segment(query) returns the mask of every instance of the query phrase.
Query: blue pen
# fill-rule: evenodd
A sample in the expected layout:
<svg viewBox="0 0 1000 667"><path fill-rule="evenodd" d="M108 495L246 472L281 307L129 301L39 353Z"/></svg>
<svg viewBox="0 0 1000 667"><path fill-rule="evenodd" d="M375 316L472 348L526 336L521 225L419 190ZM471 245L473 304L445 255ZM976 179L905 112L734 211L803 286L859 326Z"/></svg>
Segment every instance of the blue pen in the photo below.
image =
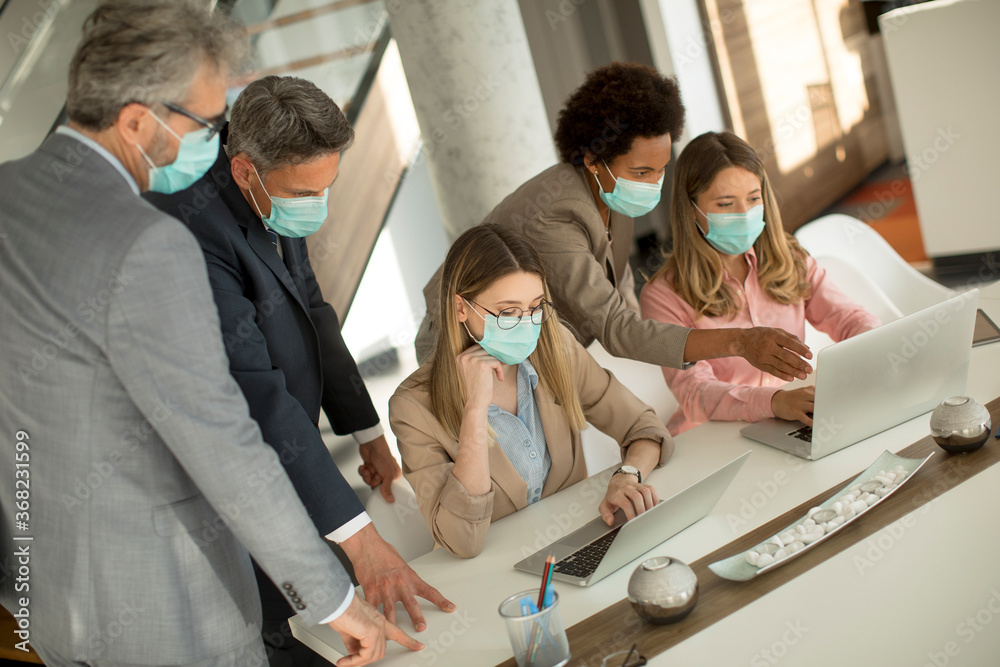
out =
<svg viewBox="0 0 1000 667"><path fill-rule="evenodd" d="M526 596L521 598L520 603L520 607L522 616L527 616L538 612L537 608L535 604L530 597Z"/></svg>

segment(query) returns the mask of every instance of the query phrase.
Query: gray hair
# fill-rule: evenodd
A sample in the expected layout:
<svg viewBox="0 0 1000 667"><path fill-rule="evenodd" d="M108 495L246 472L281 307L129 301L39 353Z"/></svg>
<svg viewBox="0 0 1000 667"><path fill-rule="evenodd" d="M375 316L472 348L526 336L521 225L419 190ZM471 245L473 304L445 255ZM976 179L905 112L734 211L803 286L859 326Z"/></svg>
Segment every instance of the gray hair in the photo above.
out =
<svg viewBox="0 0 1000 667"><path fill-rule="evenodd" d="M211 12L207 0L106 0L89 16L83 27L83 37L71 61L66 107L72 121L86 128L99 131L111 126L122 108L131 103L150 105L166 102L180 103L185 99L197 69L204 63L233 72L247 63L248 45L245 32L235 21L221 11Z"/></svg>
<svg viewBox="0 0 1000 667"><path fill-rule="evenodd" d="M241 93L233 105L226 148L227 155L231 158L242 152L246 154L261 175L285 165L303 163L322 156L344 152L354 140L354 132L341 110L331 98L310 81L293 77L268 76L251 83Z"/></svg>

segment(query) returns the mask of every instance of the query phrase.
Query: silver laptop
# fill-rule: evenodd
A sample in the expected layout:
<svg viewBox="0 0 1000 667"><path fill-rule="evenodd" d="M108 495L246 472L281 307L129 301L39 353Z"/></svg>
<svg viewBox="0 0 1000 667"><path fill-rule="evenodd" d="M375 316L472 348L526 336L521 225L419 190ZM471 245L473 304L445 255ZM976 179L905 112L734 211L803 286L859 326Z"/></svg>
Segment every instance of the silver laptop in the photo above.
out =
<svg viewBox="0 0 1000 667"><path fill-rule="evenodd" d="M514 569L541 575L548 555L554 555L557 562L553 575L556 580L584 586L597 582L707 515L728 487L749 455L749 451L628 522L620 510L615 513L615 520L610 527L599 517L516 564Z"/></svg>
<svg viewBox="0 0 1000 667"><path fill-rule="evenodd" d="M965 393L978 300L978 290L973 290L821 350L816 357L815 396L812 428L798 422L770 419L748 425L740 431L744 436L806 459L816 460L935 408L943 399Z"/></svg>

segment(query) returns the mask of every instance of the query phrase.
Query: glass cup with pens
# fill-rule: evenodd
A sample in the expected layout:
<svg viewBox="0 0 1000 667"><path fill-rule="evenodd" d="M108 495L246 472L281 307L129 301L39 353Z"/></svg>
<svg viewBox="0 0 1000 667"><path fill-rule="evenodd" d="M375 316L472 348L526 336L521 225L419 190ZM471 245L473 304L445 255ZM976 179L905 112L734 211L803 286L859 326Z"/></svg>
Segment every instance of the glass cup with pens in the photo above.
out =
<svg viewBox="0 0 1000 667"><path fill-rule="evenodd" d="M568 663L570 656L569 644L558 610L558 595L554 590L552 574L555 564L555 558L549 555L543 572L542 583L539 590L530 589L510 596L500 604L499 613L504 620L515 658L519 667L560 667Z"/></svg>

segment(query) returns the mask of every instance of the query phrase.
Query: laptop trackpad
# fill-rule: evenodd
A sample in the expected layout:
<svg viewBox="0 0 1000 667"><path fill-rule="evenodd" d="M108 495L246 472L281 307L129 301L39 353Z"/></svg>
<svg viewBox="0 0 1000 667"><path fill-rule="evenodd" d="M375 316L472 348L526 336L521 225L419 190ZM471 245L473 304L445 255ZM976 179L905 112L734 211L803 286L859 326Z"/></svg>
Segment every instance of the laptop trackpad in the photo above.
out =
<svg viewBox="0 0 1000 667"><path fill-rule="evenodd" d="M627 520L623 511L619 509L614 514L614 523L609 527L600 516L589 522L576 531L558 541L561 546L572 547L574 550L587 545L603 536L615 528L624 524Z"/></svg>

